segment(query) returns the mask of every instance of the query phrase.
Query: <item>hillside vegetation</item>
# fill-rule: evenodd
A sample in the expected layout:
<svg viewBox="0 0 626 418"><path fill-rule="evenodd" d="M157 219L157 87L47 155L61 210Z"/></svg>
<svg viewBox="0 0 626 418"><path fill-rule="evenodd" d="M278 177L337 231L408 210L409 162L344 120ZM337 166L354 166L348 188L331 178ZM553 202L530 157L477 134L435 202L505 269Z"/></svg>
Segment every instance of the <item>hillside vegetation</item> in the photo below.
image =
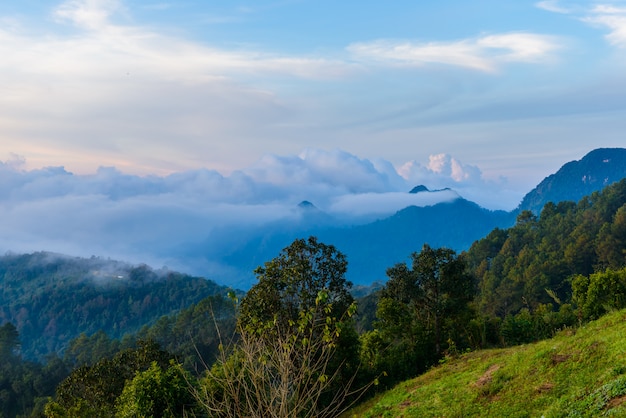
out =
<svg viewBox="0 0 626 418"><path fill-rule="evenodd" d="M226 292L225 288L212 281L167 270L154 270L145 265L135 266L120 262L93 257L89 259L71 257L45 252L19 255L8 254L0 257L0 325L9 322L16 326L21 342L20 352L25 358L41 360L51 353L61 353L72 339L83 333L90 335L102 331L112 338L121 338L125 335L136 332L144 326L151 324L164 315L171 315L209 296Z"/></svg>
<svg viewBox="0 0 626 418"><path fill-rule="evenodd" d="M454 359L446 358L443 364L414 379L402 383L344 415L343 417L575 417L626 416L626 309L609 314L577 329L565 329L551 339L531 344L502 349L489 349L468 353Z"/></svg>

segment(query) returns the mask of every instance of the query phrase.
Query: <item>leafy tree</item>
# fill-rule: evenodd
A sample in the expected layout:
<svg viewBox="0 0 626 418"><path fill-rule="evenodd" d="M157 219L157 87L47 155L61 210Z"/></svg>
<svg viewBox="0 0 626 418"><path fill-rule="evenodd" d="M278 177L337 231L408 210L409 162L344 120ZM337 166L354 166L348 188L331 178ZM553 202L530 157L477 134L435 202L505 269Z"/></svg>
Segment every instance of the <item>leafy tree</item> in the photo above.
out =
<svg viewBox="0 0 626 418"><path fill-rule="evenodd" d="M398 302L412 306L414 316L432 332L435 352L437 356L441 355L444 333L449 338L458 338L469 318L467 313L471 310L468 305L473 299L475 292L475 285L473 277L468 274L464 260L456 255L455 251L445 248L434 249L425 244L420 252L412 254L412 270L404 263L398 264L388 270L389 281L382 292L382 298L390 298Z"/></svg>
<svg viewBox="0 0 626 418"><path fill-rule="evenodd" d="M140 339L156 341L167 351L176 355L179 360L187 370L199 373L214 362L218 356L221 336L232 335L235 330L236 317L234 304L229 298L219 295L214 295L206 298L196 304L182 310L177 315L163 316L153 325L144 327L136 336Z"/></svg>
<svg viewBox="0 0 626 418"><path fill-rule="evenodd" d="M434 249L425 244L420 253L412 253L412 267L403 262L388 269L389 280L381 291L377 309L377 321L373 332L364 335L362 357L369 368L386 372L389 376L390 383L416 375L438 360L443 353L444 347L455 347L466 343L467 338L465 334L472 316L472 311L469 305L473 298L475 291L473 277L467 273L464 259L460 257L452 250L444 248Z"/></svg>
<svg viewBox="0 0 626 418"><path fill-rule="evenodd" d="M618 269L626 265L626 203L616 211L612 221L605 223L600 230L597 240L597 252L600 265L606 268Z"/></svg>
<svg viewBox="0 0 626 418"><path fill-rule="evenodd" d="M626 240L626 178L582 199L577 203L571 202L547 203L538 219L528 212L521 212L515 226L497 234L493 232L484 239L474 243L467 253L468 264L479 280L480 291L476 305L482 316L497 316L503 319L508 315L513 317L524 308L533 313L541 305L546 305L554 301L549 291L564 303L570 302L572 297L571 276L576 275L587 276L607 268L617 270L625 266L626 254L624 247Z"/></svg>
<svg viewBox="0 0 626 418"><path fill-rule="evenodd" d="M157 362L153 362L147 370L138 372L132 380L128 381L117 401L117 418L159 417L178 417L192 414L195 407L193 395L189 388L189 383L192 379L179 365L171 361L168 367L164 369Z"/></svg>
<svg viewBox="0 0 626 418"><path fill-rule="evenodd" d="M241 301L238 320L239 342L230 356L224 355L206 375L199 398L207 411L213 416L288 417L335 417L352 395L351 389L358 361L358 340L351 317L357 309L348 290L351 285L344 277L347 266L345 256L333 247L319 242L314 237L296 240L276 257L255 271L259 280Z"/></svg>
<svg viewBox="0 0 626 418"><path fill-rule="evenodd" d="M155 362L162 367L167 367L172 357L169 353L161 350L154 342L139 342L139 347L134 349L126 349L116 354L113 358L101 360L92 366L82 366L74 370L56 389L56 399L47 404L45 410L46 416L55 418L81 416L100 417L107 417L115 415L116 401L123 391L127 380L131 379L139 372L148 369Z"/></svg>
<svg viewBox="0 0 626 418"><path fill-rule="evenodd" d="M19 353L20 337L16 327L9 322L0 327L0 417L27 416L41 416L43 400L54 393L54 388L68 373L64 364L58 357L50 357L46 366L24 360Z"/></svg>
<svg viewBox="0 0 626 418"><path fill-rule="evenodd" d="M507 315L502 323L501 332L502 336L507 344L514 345L526 343L533 341L535 338L532 315L528 309L525 308L515 315Z"/></svg>
<svg viewBox="0 0 626 418"><path fill-rule="evenodd" d="M609 269L603 272L594 273L589 276L578 275L574 277L572 281L573 293L573 299L577 304L581 317L585 319L596 319L608 311L614 309L620 309L626 307L626 268L617 271Z"/></svg>
<svg viewBox="0 0 626 418"><path fill-rule="evenodd" d="M279 332L293 328L292 322L297 320L302 312L314 307L317 312L330 307L332 316L341 317L354 301L349 292L352 284L345 279L347 264L346 257L333 246L320 243L314 236L307 239L297 239L274 259L255 269L258 281L247 293L241 302L239 320L244 328L254 327L257 322L277 321L275 329ZM322 290L328 293L328 298L324 305L317 304L318 294Z"/></svg>
<svg viewBox="0 0 626 418"><path fill-rule="evenodd" d="M112 357L121 349L121 345L120 341L111 339L101 330L88 337L84 332L70 342L68 347L64 353L64 360L75 367L84 366L90 366L103 359Z"/></svg>

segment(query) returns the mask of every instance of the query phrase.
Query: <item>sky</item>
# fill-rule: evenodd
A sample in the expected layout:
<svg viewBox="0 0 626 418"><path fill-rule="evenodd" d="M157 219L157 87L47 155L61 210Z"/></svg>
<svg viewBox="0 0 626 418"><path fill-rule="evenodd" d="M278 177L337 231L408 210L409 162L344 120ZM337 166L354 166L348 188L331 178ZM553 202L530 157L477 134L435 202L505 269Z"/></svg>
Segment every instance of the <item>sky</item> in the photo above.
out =
<svg viewBox="0 0 626 418"><path fill-rule="evenodd" d="M247 217L249 222L265 222L289 211L303 198L336 215L358 209L360 215L384 215L407 203L401 194L422 183L431 189L450 187L462 196L491 209L513 209L532 188L563 165L599 147L624 147L626 126L626 1L490 0L393 1L263 0L247 1L23 0L0 2L0 210L11 233L0 246L39 249L44 245L86 252L109 249L121 237L110 231L140 231L158 241L178 228L194 232L179 239L197 239L213 225ZM86 242L106 231L100 248L87 247ZM40 218L30 225L25 214ZM58 234L73 228L66 238ZM80 214L67 219L69 210Z"/></svg>

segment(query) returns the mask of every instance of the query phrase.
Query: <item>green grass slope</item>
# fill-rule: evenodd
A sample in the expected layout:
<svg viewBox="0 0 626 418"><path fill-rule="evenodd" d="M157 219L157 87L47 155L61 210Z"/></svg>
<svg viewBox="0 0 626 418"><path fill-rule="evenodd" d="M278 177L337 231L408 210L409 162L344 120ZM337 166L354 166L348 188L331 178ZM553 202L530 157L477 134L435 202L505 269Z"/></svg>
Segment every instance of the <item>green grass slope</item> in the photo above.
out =
<svg viewBox="0 0 626 418"><path fill-rule="evenodd" d="M564 330L552 339L532 344L502 349L495 349L472 352L451 360L412 380L407 381L351 410L343 417L562 417L588 417L611 416L626 417L626 310L615 312L575 330Z"/></svg>

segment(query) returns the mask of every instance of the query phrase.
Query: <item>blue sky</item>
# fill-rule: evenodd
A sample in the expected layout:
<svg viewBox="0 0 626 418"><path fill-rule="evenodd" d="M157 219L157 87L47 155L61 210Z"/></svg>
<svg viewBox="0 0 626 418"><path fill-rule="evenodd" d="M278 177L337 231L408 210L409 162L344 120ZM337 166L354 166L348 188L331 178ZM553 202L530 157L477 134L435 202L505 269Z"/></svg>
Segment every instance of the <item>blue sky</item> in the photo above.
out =
<svg viewBox="0 0 626 418"><path fill-rule="evenodd" d="M17 170L27 171L60 165L73 174L90 175L103 165L131 175L165 175L205 169L227 176L242 170L251 174L260 165L280 185L284 161L322 155L339 155L378 167L391 167L409 184L422 181L431 187L449 186L487 206L510 209L536 184L567 161L578 159L596 147L624 147L626 126L626 1L443 0L439 2L291 0L154 2L123 0L99 0L25 1L0 3L0 160ZM347 160L328 157L326 169L338 171ZM389 193L407 185L389 181ZM478 195L479 188L488 189L494 198Z"/></svg>

